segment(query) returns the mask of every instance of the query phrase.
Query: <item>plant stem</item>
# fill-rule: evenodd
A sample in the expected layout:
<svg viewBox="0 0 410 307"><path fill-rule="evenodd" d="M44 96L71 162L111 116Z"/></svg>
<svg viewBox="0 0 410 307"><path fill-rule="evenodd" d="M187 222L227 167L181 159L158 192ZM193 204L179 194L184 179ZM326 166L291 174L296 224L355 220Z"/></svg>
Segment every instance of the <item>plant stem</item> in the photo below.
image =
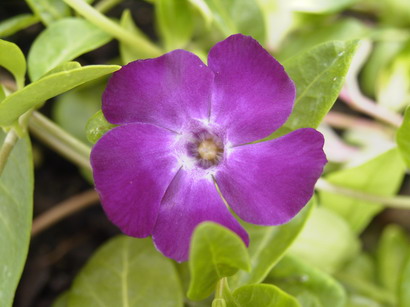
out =
<svg viewBox="0 0 410 307"><path fill-rule="evenodd" d="M81 15L90 22L97 26L102 30L110 34L122 42L137 50L141 53L142 51L148 57L155 57L161 55L161 50L151 42L128 31L102 14L82 0L64 0L66 3Z"/></svg>
<svg viewBox="0 0 410 307"><path fill-rule="evenodd" d="M386 207L404 209L410 209L410 196L385 196L370 194L359 191L354 190L333 184L329 182L322 178L317 181L316 186L315 186L317 190L329 192L361 200L376 203L383 203Z"/></svg>
<svg viewBox="0 0 410 307"><path fill-rule="evenodd" d="M112 8L123 1L124 0L101 0L95 5L95 9L101 13L103 14L108 11Z"/></svg>
<svg viewBox="0 0 410 307"><path fill-rule="evenodd" d="M74 196L56 205L51 209L47 211L39 216L35 218L33 222L31 235L34 236L63 219L89 206L96 204L99 200L99 196L95 190L90 190Z"/></svg>
<svg viewBox="0 0 410 307"><path fill-rule="evenodd" d="M84 167L91 171L89 159L91 148L74 137L48 119L40 113L35 111L30 119L29 128L32 133L45 143L65 157L79 166Z"/></svg>
<svg viewBox="0 0 410 307"><path fill-rule="evenodd" d="M0 151L0 177L1 175L7 162L9 156L14 146L17 142L18 141L18 137L16 132L13 128L8 131L8 132L2 145Z"/></svg>
<svg viewBox="0 0 410 307"><path fill-rule="evenodd" d="M217 282L216 286L215 295L215 299L223 299L224 297L224 295L223 295L225 287L226 287L227 279L228 278L224 277Z"/></svg>

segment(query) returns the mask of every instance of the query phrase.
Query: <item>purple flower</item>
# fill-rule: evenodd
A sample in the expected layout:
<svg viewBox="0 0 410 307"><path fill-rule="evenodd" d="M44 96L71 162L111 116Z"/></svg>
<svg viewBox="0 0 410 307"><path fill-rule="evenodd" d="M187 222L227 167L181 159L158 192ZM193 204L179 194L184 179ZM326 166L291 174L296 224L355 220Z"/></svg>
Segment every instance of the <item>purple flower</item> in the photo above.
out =
<svg viewBox="0 0 410 307"><path fill-rule="evenodd" d="M234 212L244 221L261 225L275 225L285 223L297 214L312 196L315 183L321 174L326 160L323 150L323 136L312 128L300 129L280 138L254 144L249 143L268 136L285 122L291 112L295 96L295 87L280 64L252 38L238 34L230 37L214 46L209 52L208 66L192 53L182 50L175 50L157 58L132 62L113 74L104 93L102 109L108 121L119 126L106 133L93 148L91 158L95 182L106 214L125 234L140 238L152 235L156 247L165 255L181 262L188 258L189 243L194 228L203 221L214 221L234 231L248 244L248 235L226 206L216 187Z"/></svg>

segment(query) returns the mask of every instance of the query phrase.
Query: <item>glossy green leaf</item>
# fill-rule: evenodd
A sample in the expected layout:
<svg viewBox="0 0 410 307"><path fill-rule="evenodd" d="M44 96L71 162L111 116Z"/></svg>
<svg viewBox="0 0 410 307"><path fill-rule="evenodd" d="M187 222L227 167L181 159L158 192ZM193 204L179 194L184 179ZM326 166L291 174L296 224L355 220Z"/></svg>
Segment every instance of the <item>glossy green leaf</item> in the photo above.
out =
<svg viewBox="0 0 410 307"><path fill-rule="evenodd" d="M119 41L119 46L121 59L123 64L125 65L131 62L142 58L146 58L146 52L142 51L141 52L136 48L132 48L129 44L125 44L123 41ZM146 41L150 40L135 24L132 18L131 12L128 10L124 10L121 17L120 24L122 27L135 35L142 38Z"/></svg>
<svg viewBox="0 0 410 307"><path fill-rule="evenodd" d="M105 82L93 82L90 83L63 94L59 96L53 106L53 117L57 124L72 135L84 142L87 142L86 131L86 126L89 119L92 116L101 108L101 97L105 87Z"/></svg>
<svg viewBox="0 0 410 307"><path fill-rule="evenodd" d="M0 84L0 102L6 97L6 93L4 88L3 85Z"/></svg>
<svg viewBox="0 0 410 307"><path fill-rule="evenodd" d="M331 273L339 269L342 264L357 254L359 247L359 243L358 239L343 219L331 211L321 206L317 206L313 211L305 226L300 234L290 248L288 252L292 255L304 260L308 264L312 265L329 273Z"/></svg>
<svg viewBox="0 0 410 307"><path fill-rule="evenodd" d="M60 64L72 60L85 53L95 49L107 43L112 37L94 25L83 19L75 18L65 18L52 24L39 35L33 43L28 56L28 65L29 75L32 81L36 81L46 73Z"/></svg>
<svg viewBox="0 0 410 307"><path fill-rule="evenodd" d="M225 37L233 34L240 33L253 36L256 40L264 40L264 28L263 17L259 7L255 1L243 0L227 0L223 1L217 0L204 0L214 16L214 21Z"/></svg>
<svg viewBox="0 0 410 307"><path fill-rule="evenodd" d="M313 301L317 302L317 307L326 307L330 306L335 307L344 307L346 302L346 294L344 288L334 278L322 271L306 264L300 259L289 256L285 256L272 271L265 282L273 283L295 297L303 307L311 306L311 302Z"/></svg>
<svg viewBox="0 0 410 307"><path fill-rule="evenodd" d="M233 292L233 296L238 307L249 307L253 306L274 307L299 307L301 306L296 299L285 292L279 288L272 285L266 284L259 284L257 285L246 285L241 287L237 289Z"/></svg>
<svg viewBox="0 0 410 307"><path fill-rule="evenodd" d="M392 196L397 192L402 182L405 170L404 164L400 158L399 153L397 149L392 149L361 165L353 168L345 169L330 174L325 178L333 184L360 191L383 196ZM383 209L382 204L365 201L329 192L321 191L320 193L322 204L340 215L350 225L354 232L359 233L364 229L375 215Z"/></svg>
<svg viewBox="0 0 410 307"><path fill-rule="evenodd" d="M37 107L48 99L58 95L86 82L96 79L120 69L120 66L112 65L95 65L91 66L87 66L67 71L56 73L45 77L10 95L0 103L0 125L5 126L10 125L21 115L30 109Z"/></svg>
<svg viewBox="0 0 410 307"><path fill-rule="evenodd" d="M393 293L397 293L399 286L399 279L406 260L410 252L410 243L407 237L406 231L397 225L391 224L386 227L383 232L377 250L377 269L380 284Z"/></svg>
<svg viewBox="0 0 410 307"><path fill-rule="evenodd" d="M34 180L33 171L33 166L30 141L27 135L25 137L17 141L9 157L4 170L0 177L0 244L3 248L0 248L0 306L4 307L8 307L12 306L14 294L22 272L28 251L31 229L33 197ZM0 130L0 144L3 144L6 135Z"/></svg>
<svg viewBox="0 0 410 307"><path fill-rule="evenodd" d="M357 47L357 41L334 41L321 44L285 61L284 65L287 72L296 85L297 95L292 113L282 128L273 134L275 136L283 135L290 130L307 127L317 128L336 100L342 87L353 56Z"/></svg>
<svg viewBox="0 0 410 307"><path fill-rule="evenodd" d="M406 163L408 168L410 168L410 107L407 107L404 118L404 120L400 128L398 129L397 134L396 140L400 153L402 157Z"/></svg>
<svg viewBox="0 0 410 307"><path fill-rule="evenodd" d="M20 89L24 87L24 83L26 70L26 61L24 56L22 52L18 46L13 43L4 40L0 40L0 65L12 73L16 81L18 88Z"/></svg>
<svg viewBox="0 0 410 307"><path fill-rule="evenodd" d="M25 0L32 10L42 21L46 25L50 25L55 21L62 18L69 16L70 12L69 7L61 0Z"/></svg>
<svg viewBox="0 0 410 307"><path fill-rule="evenodd" d="M154 247L150 239L138 239L124 236L120 236L111 240L98 249L75 279L69 294L68 307L100 306L130 307L183 307L182 291L175 268L170 260L161 255Z"/></svg>
<svg viewBox="0 0 410 307"><path fill-rule="evenodd" d="M155 0L155 7L156 19L158 27L159 33L164 42L166 50L170 51L175 49L182 48L188 43L193 33L193 27L194 29L191 7L188 0Z"/></svg>
<svg viewBox="0 0 410 307"><path fill-rule="evenodd" d="M26 28L38 22L39 18L38 17L31 14L20 14L7 19L1 22L0 23L0 37L6 37L12 35L17 32Z"/></svg>
<svg viewBox="0 0 410 307"><path fill-rule="evenodd" d="M289 0L291 5L292 9L299 12L316 13L329 13L339 11L349 6L358 1L359 0L339 0L335 1L323 0Z"/></svg>
<svg viewBox="0 0 410 307"><path fill-rule="evenodd" d="M315 198L312 199L309 203L296 217L286 224L278 226L273 226L267 227L248 224L245 227L249 234L250 238L249 252L252 270L249 272L244 272L242 271L232 277L230 283L233 287L237 287L241 285L261 282L266 276L275 264L280 260L302 230L312 211L316 202Z"/></svg>
<svg viewBox="0 0 410 307"><path fill-rule="evenodd" d="M86 137L89 142L93 144L95 144L106 132L117 126L110 123L105 119L104 115L101 110L99 110L89 119L86 125Z"/></svg>
<svg viewBox="0 0 410 307"><path fill-rule="evenodd" d="M409 253L402 269L400 274L400 278L398 288L398 306L396 307L406 307L410 306L410 290L409 292L410 286L410 253Z"/></svg>
<svg viewBox="0 0 410 307"><path fill-rule="evenodd" d="M195 300L200 300L206 298L214 291L217 281L224 277L232 276L240 269L250 271L249 257L244 243L240 237L231 231L218 224L206 222L199 225L195 230L191 241L190 258L189 264L191 275L191 281L188 293L189 298Z"/></svg>

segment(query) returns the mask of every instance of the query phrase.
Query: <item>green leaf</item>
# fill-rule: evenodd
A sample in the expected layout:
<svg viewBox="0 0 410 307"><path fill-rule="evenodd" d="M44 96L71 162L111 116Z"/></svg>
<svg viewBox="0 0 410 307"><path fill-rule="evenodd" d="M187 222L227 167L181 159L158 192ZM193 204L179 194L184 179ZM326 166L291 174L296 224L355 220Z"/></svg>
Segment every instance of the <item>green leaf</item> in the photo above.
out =
<svg viewBox="0 0 410 307"><path fill-rule="evenodd" d="M351 5L358 0L340 0L336 1L322 0L290 0L290 2L292 9L299 12L314 13L330 13L334 12L339 11Z"/></svg>
<svg viewBox="0 0 410 307"><path fill-rule="evenodd" d="M137 48L133 48L128 44L124 43L123 41L119 41L119 45L121 60L124 65L129 63L138 59L145 58L147 54L146 51L141 51ZM130 10L124 10L121 17L120 23L121 27L122 27L130 32L146 41L149 41L149 38L145 36L145 35L135 24L132 17Z"/></svg>
<svg viewBox="0 0 410 307"><path fill-rule="evenodd" d="M22 52L18 46L13 43L4 40L0 40L0 66L2 66L13 74L17 84L17 87L20 89L24 87L24 83L26 70L26 63L25 58Z"/></svg>
<svg viewBox="0 0 410 307"><path fill-rule="evenodd" d="M364 192L385 196L391 196L396 194L402 182L404 176L405 168L397 149L392 149L361 165L353 168L345 169L329 174L326 178L328 181L336 185ZM374 216L383 209L382 204L365 201L329 192L321 191L320 194L323 205L337 213L350 225L354 232L359 233L366 227Z"/></svg>
<svg viewBox="0 0 410 307"><path fill-rule="evenodd" d="M53 23L40 34L33 43L28 56L28 68L30 77L32 81L36 81L46 73L60 64L71 60L85 53L95 49L107 43L112 37L94 25L83 19L75 18L66 18Z"/></svg>
<svg viewBox="0 0 410 307"><path fill-rule="evenodd" d="M243 0L227 0L223 1L217 0L204 0L214 17L214 21L223 34L226 36L233 34L240 33L253 36L256 40L264 40L264 28L263 17L259 7L255 1Z"/></svg>
<svg viewBox="0 0 410 307"><path fill-rule="evenodd" d="M0 37L5 37L10 36L17 32L26 28L38 22L39 18L38 17L31 14L20 14L7 19L1 22L0 23Z"/></svg>
<svg viewBox="0 0 410 307"><path fill-rule="evenodd" d="M232 277L230 283L233 287L237 287L241 285L261 282L266 276L275 264L280 260L302 230L312 211L316 202L315 198L312 199L307 206L292 220L286 224L279 226L273 226L267 227L248 224L245 227L250 236L249 254L252 268L251 272L244 272L242 271Z"/></svg>
<svg viewBox="0 0 410 307"><path fill-rule="evenodd" d="M32 10L42 21L46 25L50 25L55 21L62 18L69 16L70 12L69 7L61 0L25 0Z"/></svg>
<svg viewBox="0 0 410 307"><path fill-rule="evenodd" d="M279 61L283 61L309 49L317 45L332 41L350 41L353 39L360 39L367 35L369 31L365 24L354 18L347 18L338 20L330 24L322 24L306 27L302 27L296 32L291 34L280 49L277 57Z"/></svg>
<svg viewBox="0 0 410 307"><path fill-rule="evenodd" d="M71 70L79 68L81 68L81 64L79 62L73 61L69 61L71 62L66 62L59 65L47 72L43 77L51 75L57 73Z"/></svg>
<svg viewBox="0 0 410 307"><path fill-rule="evenodd" d="M191 38L192 36L194 27L191 8L187 0L155 0L155 10L159 33L165 43L165 47L167 51L185 47Z"/></svg>
<svg viewBox="0 0 410 307"><path fill-rule="evenodd" d="M407 256L406 262L405 262L401 272L401 277L399 282L398 291L398 306L396 307L406 307L410 306L410 290L409 292L410 286L410 252Z"/></svg>
<svg viewBox="0 0 410 307"><path fill-rule="evenodd" d="M32 156L30 142L27 135L23 138L18 140L9 157L6 165L0 178L0 244L2 247L0 250L0 306L5 307L12 306L14 294L24 266L28 251L31 229L34 181ZM0 130L0 144L4 143L5 134Z"/></svg>
<svg viewBox="0 0 410 307"><path fill-rule="evenodd" d="M105 119L104 115L101 110L99 110L89 119L86 125L86 137L89 142L93 144L95 144L106 132L117 126L110 123Z"/></svg>
<svg viewBox="0 0 410 307"><path fill-rule="evenodd" d="M370 96L375 96L377 79L378 79L380 74L391 61L392 61L403 46L403 42L399 41L395 42L396 41L387 40L389 41L383 41L377 42L374 46L371 54L367 60L364 66L360 75L360 80L363 87L364 92Z"/></svg>
<svg viewBox="0 0 410 307"><path fill-rule="evenodd" d="M334 279L329 275L322 271L306 264L300 259L289 256L285 256L272 271L265 282L267 282L275 284L298 299L299 303L304 307L311 306L310 303L313 300L318 302L317 306L324 307L332 306L333 307L344 307L346 302L346 294L344 288Z"/></svg>
<svg viewBox="0 0 410 307"><path fill-rule="evenodd" d="M60 126L72 135L84 142L87 142L86 131L86 126L89 119L92 116L101 108L101 97L105 87L105 82L96 81L85 85L63 94L57 98L57 100L53 106L53 117L58 125Z"/></svg>
<svg viewBox="0 0 410 307"><path fill-rule="evenodd" d="M356 255L359 248L359 241L346 222L333 212L321 206L317 206L313 211L305 226L300 234L292 245L289 250L289 254L303 259L306 263L312 265L329 273L336 271L344 263L349 259Z"/></svg>
<svg viewBox="0 0 410 307"><path fill-rule="evenodd" d="M272 285L264 284L260 284L256 285L246 285L242 287L237 289L233 292L233 296L238 307L262 306L265 307L299 307L301 306L296 299L280 289Z"/></svg>
<svg viewBox="0 0 410 307"><path fill-rule="evenodd" d="M380 284L393 293L397 293L399 286L399 278L410 251L410 246L406 231L397 225L391 224L386 227L383 232L377 250L377 269Z"/></svg>
<svg viewBox="0 0 410 307"><path fill-rule="evenodd" d="M211 294L215 288L217 281L224 277L233 276L239 269L250 270L249 257L245 245L240 237L231 231L217 224L209 222L206 222L199 225L195 230L191 241L190 258L189 266L192 278L188 292L188 298L195 300L200 300L205 298Z"/></svg>
<svg viewBox="0 0 410 307"><path fill-rule="evenodd" d="M408 168L410 168L410 106L406 109L405 113L404 120L400 128L398 129L397 134L396 140L400 153L402 157L406 163Z"/></svg>
<svg viewBox="0 0 410 307"><path fill-rule="evenodd" d="M297 95L292 113L282 128L272 135L279 136L290 130L308 127L317 128L336 100L342 87L353 56L357 47L357 41L334 41L321 44L298 55L287 60L284 65L287 72L296 85Z"/></svg>
<svg viewBox="0 0 410 307"><path fill-rule="evenodd" d="M40 106L45 101L48 99L58 95L84 83L108 74L120 69L120 66L112 65L94 65L92 66L87 66L67 71L56 73L45 77L10 95L0 103L0 126L4 126L11 125L21 115L30 109Z"/></svg>
<svg viewBox="0 0 410 307"><path fill-rule="evenodd" d="M408 42L400 52L396 55L391 64L384 68L380 73L376 89L376 98L378 103L384 107L397 112L401 112L406 106L410 104L410 42Z"/></svg>
<svg viewBox="0 0 410 307"><path fill-rule="evenodd" d="M68 307L100 306L146 307L183 307L183 302L182 290L173 263L156 251L150 239L139 239L123 236L118 236L100 247L76 277L69 294Z"/></svg>

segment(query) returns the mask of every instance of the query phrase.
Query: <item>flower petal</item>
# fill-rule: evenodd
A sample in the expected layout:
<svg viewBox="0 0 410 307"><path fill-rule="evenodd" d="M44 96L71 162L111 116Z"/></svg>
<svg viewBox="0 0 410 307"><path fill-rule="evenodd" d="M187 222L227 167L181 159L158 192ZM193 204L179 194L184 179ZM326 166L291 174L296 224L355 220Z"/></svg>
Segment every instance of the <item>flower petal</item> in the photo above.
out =
<svg viewBox="0 0 410 307"><path fill-rule="evenodd" d="M178 131L184 123L192 118L201 119L208 118L211 89L213 81L213 73L195 54L182 50L175 50L157 58L132 62L113 74L102 97L102 110L108 121L114 124L121 124L135 122L151 123L169 129Z"/></svg>
<svg viewBox="0 0 410 307"><path fill-rule="evenodd" d="M202 179L195 178L182 168L172 182L161 204L160 212L158 218L153 234L153 239L156 246L165 256L172 258L178 261L184 261L188 259L190 239L196 226L202 222L207 221L212 221L220 224L230 229L238 234L247 245L249 241L247 233L229 211L223 202L212 181L204 178Z"/></svg>
<svg viewBox="0 0 410 307"><path fill-rule="evenodd" d="M166 190L179 168L176 159L172 155L173 143L175 138L175 134L167 130L148 124L129 124L112 129L101 138L93 148L91 155L91 160L96 188L99 193L104 210L111 221L119 227L125 234L136 237L145 237L151 234L156 221L161 200Z"/></svg>
<svg viewBox="0 0 410 307"><path fill-rule="evenodd" d="M324 141L323 136L315 130L310 128L302 128L280 138L260 143L235 147L223 163L216 175L216 181L225 199L236 214L246 222L262 225L275 225L287 222L298 213L313 195L315 183L322 173L326 158L322 148Z"/></svg>
<svg viewBox="0 0 410 307"><path fill-rule="evenodd" d="M286 120L291 112L295 96L295 86L282 67L257 41L250 37L238 34L229 37L225 40L215 45L210 51L208 59L208 64L215 74L215 82L211 110L211 120L227 128L229 141L235 145L242 144L260 139L269 135L281 126Z"/></svg>

